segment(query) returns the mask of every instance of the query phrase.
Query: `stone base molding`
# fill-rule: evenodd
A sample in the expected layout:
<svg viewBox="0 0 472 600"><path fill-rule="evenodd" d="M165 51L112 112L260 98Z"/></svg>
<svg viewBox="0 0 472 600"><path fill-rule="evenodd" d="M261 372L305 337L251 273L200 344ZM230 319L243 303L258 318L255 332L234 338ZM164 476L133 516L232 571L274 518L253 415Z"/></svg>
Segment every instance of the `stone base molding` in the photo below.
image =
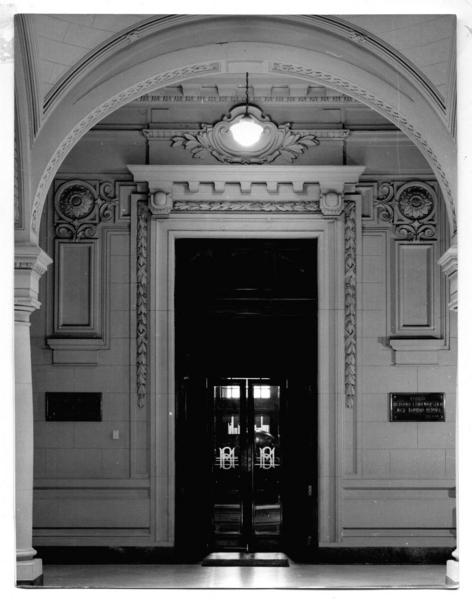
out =
<svg viewBox="0 0 472 600"><path fill-rule="evenodd" d="M458 248L456 243L450 247L440 258L438 262L442 270L447 277L449 282L449 309L456 311L458 308L458 283L457 279L458 265Z"/></svg>
<svg viewBox="0 0 472 600"><path fill-rule="evenodd" d="M42 575L42 560L35 557L36 553L32 546L33 467L33 417L30 327L30 314L40 306L38 299L39 280L52 260L39 247L31 244L20 244L15 247L15 461L16 528L17 566L17 581L19 585L34 585L40 583Z"/></svg>

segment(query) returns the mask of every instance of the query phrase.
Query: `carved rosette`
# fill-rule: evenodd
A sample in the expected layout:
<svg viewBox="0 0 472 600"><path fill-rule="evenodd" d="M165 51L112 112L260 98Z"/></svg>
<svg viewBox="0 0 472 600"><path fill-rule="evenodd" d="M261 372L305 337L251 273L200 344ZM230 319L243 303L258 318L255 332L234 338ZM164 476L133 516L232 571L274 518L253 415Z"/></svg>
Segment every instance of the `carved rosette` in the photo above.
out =
<svg viewBox="0 0 472 600"><path fill-rule="evenodd" d="M140 201L137 206L136 263L136 370L137 392L137 404L141 408L145 405L147 392L147 360L148 338L147 325L148 327L148 314L147 310L148 302L148 281L147 252L148 236L147 232L148 226L148 208L145 202Z"/></svg>
<svg viewBox="0 0 472 600"><path fill-rule="evenodd" d="M393 224L395 234L398 238L412 241L431 240L436 238L437 219L436 202L436 195L434 189L426 183L418 181L413 181L402 185L385 182L379 186L379 193L376 203L377 215L380 221Z"/></svg>
<svg viewBox="0 0 472 600"><path fill-rule="evenodd" d="M190 152L194 159L208 154L220 162L230 164L268 164L280 157L293 162L310 147L320 144L318 139L312 134L297 133L292 130L290 124L279 125L261 111L257 106L249 105L248 112L254 121L262 127L262 134L260 140L250 148L243 148L234 140L229 128L245 114L246 105L239 105L232 108L230 112L219 121L213 124L202 124L199 132L195 133L190 132L172 137L171 142L171 147L181 147Z"/></svg>
<svg viewBox="0 0 472 600"><path fill-rule="evenodd" d="M54 219L55 231L57 237L75 241L93 238L97 236L97 227L100 223L114 220L117 201L114 194L114 185L110 182L92 183L80 180L70 180L60 185L54 196L55 215Z"/></svg>
<svg viewBox="0 0 472 600"><path fill-rule="evenodd" d="M356 375L357 365L357 332L356 311L357 307L356 292L357 285L356 252L356 206L355 202L350 200L345 202L345 227L344 231L345 245L345 271L344 275L345 289L345 397L346 407L352 408L355 404L357 379Z"/></svg>

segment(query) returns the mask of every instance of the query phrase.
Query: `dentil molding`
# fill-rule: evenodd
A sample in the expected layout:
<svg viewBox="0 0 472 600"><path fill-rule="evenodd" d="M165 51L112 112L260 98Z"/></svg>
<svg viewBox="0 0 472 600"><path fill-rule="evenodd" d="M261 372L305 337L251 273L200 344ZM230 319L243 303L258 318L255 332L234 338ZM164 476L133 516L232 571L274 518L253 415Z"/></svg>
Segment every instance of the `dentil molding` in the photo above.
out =
<svg viewBox="0 0 472 600"><path fill-rule="evenodd" d="M224 166L128 165L135 181L148 183L150 198L150 211L157 216L168 216L171 211L201 210L210 211L227 210L288 212L319 211L325 216L338 216L343 212L344 192L355 192L354 188L365 168L357 166L311 166L239 165Z"/></svg>

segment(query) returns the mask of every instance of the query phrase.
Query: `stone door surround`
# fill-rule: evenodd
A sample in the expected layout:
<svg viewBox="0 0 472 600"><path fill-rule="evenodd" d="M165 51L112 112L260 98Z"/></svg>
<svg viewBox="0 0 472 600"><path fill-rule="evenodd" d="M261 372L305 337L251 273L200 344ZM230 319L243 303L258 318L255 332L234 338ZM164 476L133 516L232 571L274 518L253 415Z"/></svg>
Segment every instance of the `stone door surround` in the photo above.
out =
<svg viewBox="0 0 472 600"><path fill-rule="evenodd" d="M174 318L175 239L192 237L315 238L318 244L318 365L313 365L318 373L319 449L319 544L338 543L341 534L340 495L342 470L338 436L343 420L343 411L354 407L356 395L356 268L360 241L361 197L355 188L365 167L339 166L199 166L127 165L136 182L147 183L148 193L134 193L131 205L136 254L136 405L142 407L149 402L153 445L153 501L159 521L156 525L156 541L161 545L173 546L174 514L174 425L175 403Z"/></svg>

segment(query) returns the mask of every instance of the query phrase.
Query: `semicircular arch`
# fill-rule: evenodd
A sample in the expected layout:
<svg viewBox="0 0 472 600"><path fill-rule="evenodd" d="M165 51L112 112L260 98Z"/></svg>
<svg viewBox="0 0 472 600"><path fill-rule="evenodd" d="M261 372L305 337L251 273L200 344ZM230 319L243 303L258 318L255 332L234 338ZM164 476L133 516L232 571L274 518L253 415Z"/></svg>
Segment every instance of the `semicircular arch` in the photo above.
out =
<svg viewBox="0 0 472 600"><path fill-rule="evenodd" d="M49 112L32 148L32 188L35 192L31 209L30 231L33 239L37 239L42 210L47 192L57 170L68 153L87 131L110 113L146 93L164 86L211 73L243 72L283 74L323 84L350 96L372 108L390 120L416 144L438 178L446 204L452 235L456 229L455 204L455 143L421 85L416 85L412 78L380 53L349 39L322 23L290 17L252 17L248 28L248 17L203 17L179 17L176 22L168 21L161 28L123 48L118 44L115 51L109 51L91 65L88 72L82 72Z"/></svg>

